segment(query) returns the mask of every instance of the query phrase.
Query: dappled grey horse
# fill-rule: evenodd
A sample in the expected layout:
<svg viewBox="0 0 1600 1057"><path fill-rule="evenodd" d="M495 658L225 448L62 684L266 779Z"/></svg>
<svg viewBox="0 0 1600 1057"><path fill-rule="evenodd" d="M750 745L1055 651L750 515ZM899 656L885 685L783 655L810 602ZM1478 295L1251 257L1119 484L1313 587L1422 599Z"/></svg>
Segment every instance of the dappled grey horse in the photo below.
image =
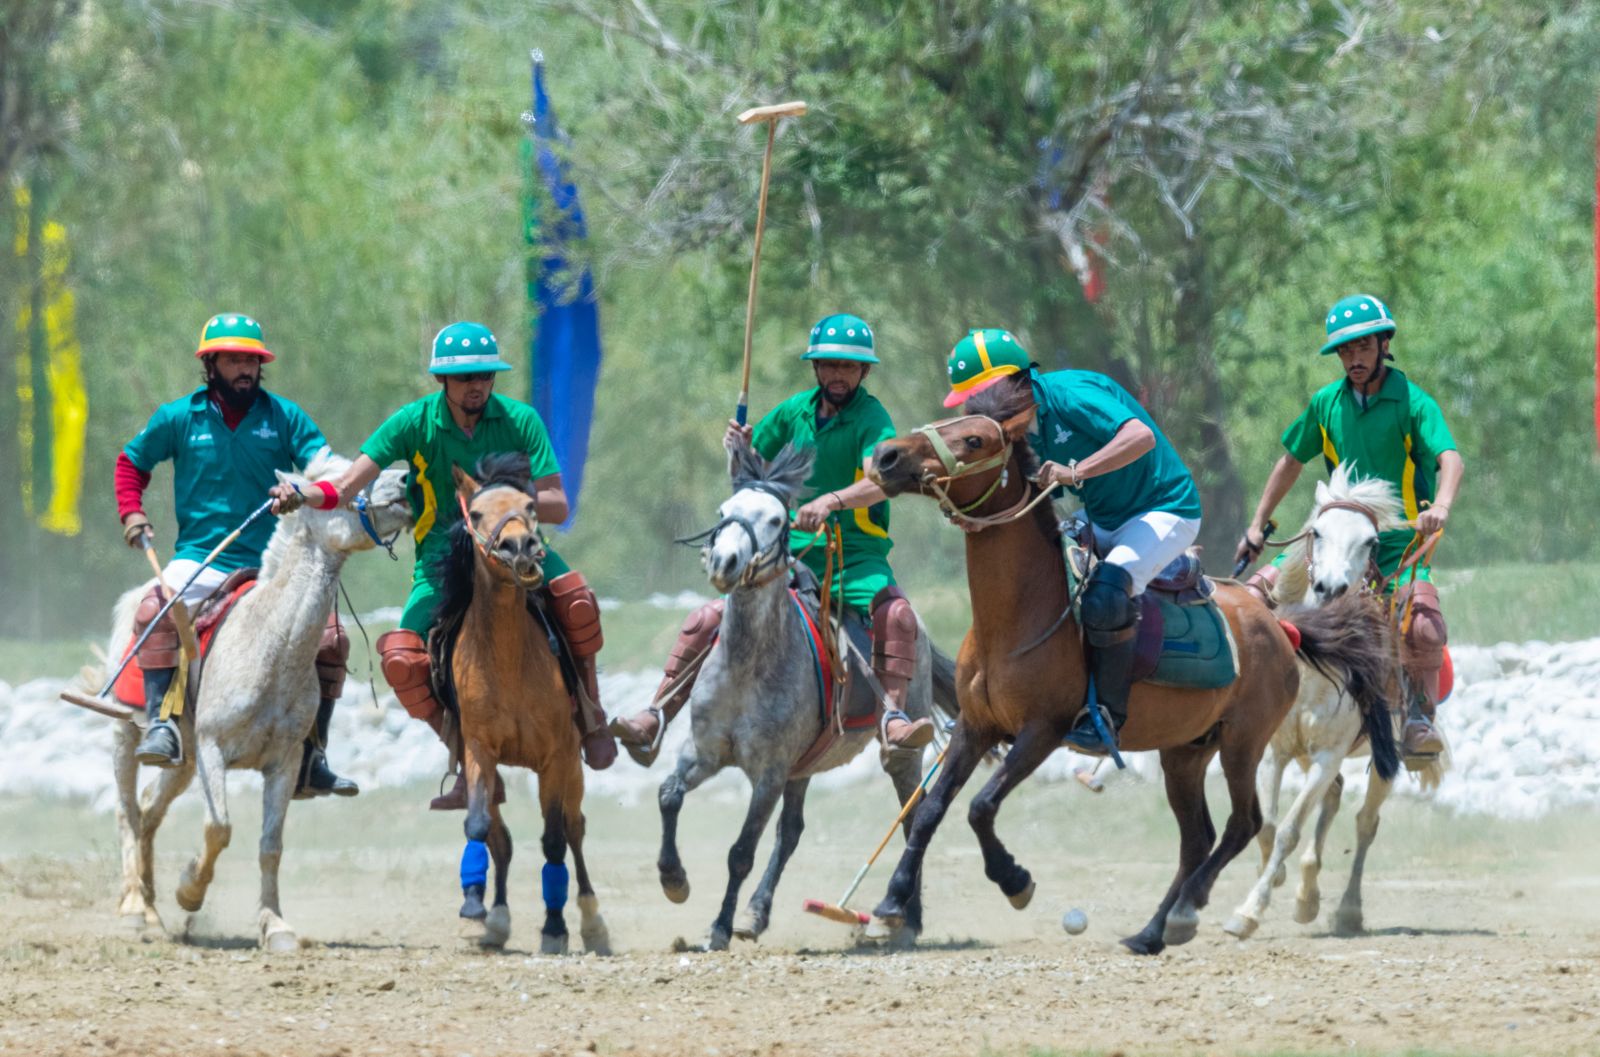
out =
<svg viewBox="0 0 1600 1057"><path fill-rule="evenodd" d="M723 903L710 931L709 949L725 949L733 935L755 940L767 927L776 886L802 832L805 794L812 775L846 764L874 738L874 729L846 730L822 756L796 769L823 732L816 664L805 619L790 595L789 515L812 468L812 452L787 447L769 464L743 445L730 452L734 495L721 506L719 525L708 533L701 557L712 585L727 596L718 639L705 660L690 697L691 737L659 791L664 836L658 864L663 891L674 902L684 902L690 889L676 843L677 820L686 794L726 767L738 767L754 787L745 822L728 855L729 879ZM954 714L953 661L933 649L926 629L919 629L916 665L905 710L913 718L931 716L937 686L939 708ZM736 924L733 916L741 887L752 868L757 844L781 797L776 843L766 872ZM919 786L923 750L901 749L885 754L884 763L902 805ZM920 888L909 909L899 942L913 942L921 924ZM868 668L852 657L852 684L874 685Z"/></svg>

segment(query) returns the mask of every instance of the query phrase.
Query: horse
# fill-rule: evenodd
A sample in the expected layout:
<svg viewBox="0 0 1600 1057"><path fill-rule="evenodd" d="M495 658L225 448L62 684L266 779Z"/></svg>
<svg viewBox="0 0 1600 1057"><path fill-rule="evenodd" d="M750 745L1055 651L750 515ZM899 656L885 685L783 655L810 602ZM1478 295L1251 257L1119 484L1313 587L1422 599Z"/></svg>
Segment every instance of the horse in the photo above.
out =
<svg viewBox="0 0 1600 1057"><path fill-rule="evenodd" d="M1005 739L1013 743L995 774L971 802L968 817L982 851L986 875L1018 910L1030 903L1036 883L996 836L995 821L1001 802L1059 746L1085 702L1087 671L1081 632L1074 615L1059 528L1048 502L1031 481L1038 461L1024 439L1035 407L1030 391L995 386L966 402L965 414L880 443L872 455L870 475L890 496L914 493L935 497L947 514L967 519L966 563L973 622L956 660L960 709L943 772L914 815L909 840L868 930L873 935L892 931L902 921L928 845L951 803L982 757ZM1296 647L1271 612L1241 585L1223 580L1214 594L1236 645L1237 677L1222 689L1195 690L1140 683L1134 686L1120 744L1124 750L1159 750L1167 796L1180 830L1179 870L1145 928L1121 941L1135 953L1152 954L1193 939L1217 873L1245 847L1262 824L1254 778L1264 748L1293 703L1300 681ZM1367 662L1368 645L1337 634L1337 606L1308 613L1300 632L1299 655L1336 670ZM1232 808L1219 841L1204 796L1207 764L1219 754Z"/></svg>
<svg viewBox="0 0 1600 1057"><path fill-rule="evenodd" d="M476 942L487 948L502 948L510 937L511 918L506 894L513 839L492 794L500 764L525 767L536 772L544 827L542 887L545 915L539 950L545 954L565 954L569 939L564 913L568 892L566 856L569 845L577 874L581 937L587 952L610 954L610 939L584 859L583 771L571 693L558 656L553 621L530 607L530 597L543 583L544 546L540 536L527 455L512 453L486 456L471 476L457 465L452 472L466 516L451 529L448 552L441 563L442 581L431 646L441 701L453 712L459 731L469 798L465 830L468 841L486 843L495 871L492 907L484 909L481 886L468 886L459 917L482 928Z"/></svg>
<svg viewBox="0 0 1600 1057"><path fill-rule="evenodd" d="M1363 931L1361 884L1366 856L1378 830L1380 809L1390 793L1400 762L1390 708L1363 710L1356 703L1365 696L1324 670L1303 664L1301 690L1291 712L1270 741L1258 777L1259 792L1267 807L1259 840L1262 857L1261 876L1223 928L1241 940L1255 933L1270 901L1271 888L1285 882L1287 857L1298 847L1302 828L1313 805L1320 805L1312 842L1303 855L1294 919L1303 925L1316 921L1320 910L1318 882L1325 839L1339 806L1344 783L1342 761L1371 753L1372 767L1363 804L1357 816L1357 845L1348 884L1331 924L1336 935L1355 935ZM1345 593L1361 595L1380 533L1406 527L1403 504L1393 485L1379 478L1357 478L1351 463L1336 467L1327 483L1317 483L1312 515L1287 551L1273 596L1279 603L1320 606ZM1399 660L1393 625L1385 620L1364 623L1368 633L1379 636L1390 667L1379 675L1384 693L1392 693L1399 680ZM1307 778L1279 827L1279 808L1283 775L1291 760L1299 764ZM1449 766L1448 752L1427 761L1417 772L1423 789L1435 788ZM1368 603L1375 610L1382 602L1369 596Z"/></svg>
<svg viewBox="0 0 1600 1057"><path fill-rule="evenodd" d="M705 535L701 562L713 587L727 596L719 636L703 663L689 699L691 737L658 792L663 834L658 867L663 892L672 903L684 903L691 888L675 842L679 816L686 794L726 767L738 767L753 788L744 823L728 854L728 882L719 912L711 926L707 949L726 950L732 936L755 941L767 927L776 887L803 831L805 798L811 776L849 763L874 736L874 728L843 730L830 748L807 763L827 721L817 706L822 676L816 666L807 621L790 591L789 513L810 473L815 453L787 445L769 464L746 446L736 445L729 451L733 495L719 507L719 523ZM905 709L912 718L929 716L936 697L941 709L954 709L953 662L933 648L926 628L919 626L916 664ZM901 749L883 754L882 763L903 806L920 785L922 749ZM742 885L751 871L758 842L781 797L775 844L766 871L736 923L735 910ZM891 939L903 946L914 942L923 922L919 883L908 894L905 927ZM858 655L850 658L853 684L877 685Z"/></svg>
<svg viewBox="0 0 1600 1057"><path fill-rule="evenodd" d="M282 916L278 880L286 815L302 761L302 746L317 710L320 692L314 661L335 598L341 569L351 554L378 546L378 537L404 530L411 522L401 469L381 473L366 498L367 529L356 510L303 508L281 517L264 554L256 585L242 596L218 628L180 720L183 763L163 771L139 795L135 752L140 732L132 722L117 724L113 750L123 871L120 915L135 927L161 929L154 882L154 838L172 802L199 775L205 796L204 848L184 867L175 895L180 908L193 913L202 907L217 859L233 835L227 807L226 771L238 768L263 774L258 943L272 953L298 949L296 933ZM131 638L135 611L149 583L124 593L116 604L108 657L123 657ZM279 480L298 484L339 477L350 462L324 449L307 465L304 477L278 472Z"/></svg>

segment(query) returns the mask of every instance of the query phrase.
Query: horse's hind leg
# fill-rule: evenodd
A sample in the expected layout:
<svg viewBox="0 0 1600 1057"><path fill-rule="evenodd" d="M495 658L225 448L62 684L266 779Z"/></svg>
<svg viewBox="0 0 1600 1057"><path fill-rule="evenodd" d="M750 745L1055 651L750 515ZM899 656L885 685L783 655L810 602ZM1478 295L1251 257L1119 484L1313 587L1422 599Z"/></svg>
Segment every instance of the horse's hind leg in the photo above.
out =
<svg viewBox="0 0 1600 1057"><path fill-rule="evenodd" d="M732 935L733 922L739 891L752 869L758 843L787 784L785 770L773 770L753 780L752 794L743 826L728 854L728 883L719 913L711 927L708 944L710 950L726 950Z"/></svg>
<svg viewBox="0 0 1600 1057"><path fill-rule="evenodd" d="M299 941L292 927L282 919L279 890L279 870L283 846L283 831L298 771L300 746L296 743L291 760L280 760L276 766L264 771L263 818L259 849L259 865L261 876L260 904L258 912L258 936L261 947L269 952L286 953L298 950Z"/></svg>
<svg viewBox="0 0 1600 1057"><path fill-rule="evenodd" d="M766 870L750 901L734 925L734 935L742 939L755 940L767 929L776 888L788 860L797 846L804 828L804 802L810 778L800 778L789 781L783 789L781 810L778 817L776 841Z"/></svg>
<svg viewBox="0 0 1600 1057"><path fill-rule="evenodd" d="M1261 827L1261 813L1255 786L1255 777L1263 746L1242 735L1231 740L1225 723L1221 758L1230 800L1230 811L1221 836L1210 853L1180 888L1178 900L1170 910L1164 927L1163 938L1167 945L1179 945L1192 939L1199 927L1199 910L1207 905L1213 884L1221 870L1249 845Z"/></svg>
<svg viewBox="0 0 1600 1057"><path fill-rule="evenodd" d="M657 865L662 888L668 899L675 903L683 903L688 899L690 888L679 854L676 839L678 818L686 795L714 773L716 768L702 764L693 744L685 748L679 758L673 773L664 780L658 790L658 800L662 823L662 843Z"/></svg>
<svg viewBox="0 0 1600 1057"><path fill-rule="evenodd" d="M122 888L118 911L124 924L133 929L162 929L162 923L152 898L147 902L143 883L140 854L140 834L143 820L138 801L137 776L138 767L134 754L139 732L133 723L118 723L113 735L113 770L118 797L116 814L122 860Z"/></svg>
<svg viewBox="0 0 1600 1057"><path fill-rule="evenodd" d="M1392 789L1393 782L1379 777L1374 769L1370 774L1366 796L1362 807L1357 815L1357 845L1346 890L1334 918L1333 929L1337 935L1355 935L1364 931L1361 890L1365 859L1379 828L1381 807Z"/></svg>
<svg viewBox="0 0 1600 1057"><path fill-rule="evenodd" d="M1294 799L1283 827L1277 832L1272 851L1255 884L1224 927L1225 931L1241 939L1247 938L1256 931L1269 903L1274 879L1288 857L1297 847L1304 822L1313 806L1322 802L1329 787L1338 777L1338 768L1342 755L1329 750L1320 750L1313 758L1307 777L1307 784ZM1264 764L1260 771L1267 771Z"/></svg>
<svg viewBox="0 0 1600 1057"><path fill-rule="evenodd" d="M1339 808L1344 784L1343 776L1336 771L1322 798L1313 840L1302 857L1300 884L1296 894L1295 920L1302 924L1309 924L1315 921L1320 911L1319 879L1326 837Z"/></svg>
<svg viewBox="0 0 1600 1057"><path fill-rule="evenodd" d="M575 807L568 809L566 826L578 885L578 903L581 917L580 934L587 952L602 956L611 954L609 931L599 909L598 901L589 876L583 850L584 839L586 835L586 817Z"/></svg>
<svg viewBox="0 0 1600 1057"><path fill-rule="evenodd" d="M154 781L145 787L139 799L140 826L138 832L138 856L142 894L147 906L155 907L156 903L154 876L155 859L154 848L155 837L171 804L188 786L195 774L193 753L186 753L184 762L178 767L158 770Z"/></svg>
<svg viewBox="0 0 1600 1057"><path fill-rule="evenodd" d="M1168 802L1180 828L1180 861L1176 875L1155 914L1139 933L1120 941L1134 953L1158 955L1167 946L1164 937L1169 913L1177 901L1184 883L1204 862L1217 837L1206 802L1204 783L1206 767L1215 751L1208 747L1186 745L1162 750L1160 756Z"/></svg>
<svg viewBox="0 0 1600 1057"><path fill-rule="evenodd" d="M214 742L206 742L196 754L198 768L207 815L203 833L204 845L202 852L191 859L182 872L176 894L177 901L183 909L192 913L201 909L209 885L213 877L215 861L231 840L231 824L227 813L225 763L219 747Z"/></svg>

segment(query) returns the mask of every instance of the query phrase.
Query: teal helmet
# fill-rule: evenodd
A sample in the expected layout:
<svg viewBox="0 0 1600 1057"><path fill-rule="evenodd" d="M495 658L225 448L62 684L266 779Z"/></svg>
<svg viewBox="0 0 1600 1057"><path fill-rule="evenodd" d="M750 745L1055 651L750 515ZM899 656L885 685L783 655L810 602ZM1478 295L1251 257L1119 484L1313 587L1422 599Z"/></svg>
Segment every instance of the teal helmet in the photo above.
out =
<svg viewBox="0 0 1600 1057"><path fill-rule="evenodd" d="M494 372L512 370L512 365L501 359L495 337L487 326L472 322L457 322L443 328L434 338L429 373L435 375L452 375L490 371Z"/></svg>
<svg viewBox="0 0 1600 1057"><path fill-rule="evenodd" d="M813 327L806 352L800 357L804 360L842 360L873 364L881 363L874 351L873 334L864 320L850 313L839 313L824 318Z"/></svg>
<svg viewBox="0 0 1600 1057"><path fill-rule="evenodd" d="M1368 335L1392 335L1398 328L1386 305L1374 296L1358 294L1343 298L1331 307L1326 318L1326 341L1319 352L1324 355L1332 353L1341 345Z"/></svg>

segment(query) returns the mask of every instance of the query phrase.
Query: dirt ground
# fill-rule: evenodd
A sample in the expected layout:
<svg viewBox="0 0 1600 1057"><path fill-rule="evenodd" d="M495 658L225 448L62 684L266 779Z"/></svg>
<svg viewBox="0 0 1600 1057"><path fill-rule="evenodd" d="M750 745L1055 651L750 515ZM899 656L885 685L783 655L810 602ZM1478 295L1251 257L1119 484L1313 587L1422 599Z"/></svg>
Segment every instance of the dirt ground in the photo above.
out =
<svg viewBox="0 0 1600 1057"><path fill-rule="evenodd" d="M113 817L67 802L0 801L0 1052L22 1054L479 1055L510 1053L779 1055L1022 1054L1034 1052L1600 1054L1600 815L1574 812L1527 824L1454 816L1412 800L1392 801L1368 870L1366 937L1343 939L1293 922L1292 874L1254 940L1240 944L1219 928L1253 879L1254 855L1225 871L1196 941L1154 959L1130 956L1115 941L1148 918L1175 865L1175 834L1155 786L1128 781L1097 797L1069 784L1025 786L1001 814L1001 833L1040 885L1033 905L1017 913L986 880L963 813L955 810L928 859L928 931L914 953L858 952L847 929L799 911L803 896L835 898L891 819L887 786L813 791L809 827L779 893L772 928L761 942L718 954L674 952L674 940L702 941L725 884L724 857L742 809L742 794L727 788L692 797L684 813L685 858L695 892L681 907L661 897L653 867L659 828L653 803L590 802L590 859L617 955L539 957L537 820L530 795L518 782L508 816L519 843L512 878L513 940L504 954L468 949L457 933L459 818L428 815L419 789L296 806L290 817L284 876L284 912L302 935L298 953L270 956L254 948L257 812L252 791L235 791L236 831L204 911L186 916L171 899L178 868L199 842L199 810L190 793L166 824L158 878L167 935L141 937L120 927L115 911L118 871ZM1347 804L1329 840L1322 921L1343 890L1355 805ZM870 909L887 877L885 858L854 902ZM1072 905L1088 912L1090 929L1073 938L1058 923Z"/></svg>

